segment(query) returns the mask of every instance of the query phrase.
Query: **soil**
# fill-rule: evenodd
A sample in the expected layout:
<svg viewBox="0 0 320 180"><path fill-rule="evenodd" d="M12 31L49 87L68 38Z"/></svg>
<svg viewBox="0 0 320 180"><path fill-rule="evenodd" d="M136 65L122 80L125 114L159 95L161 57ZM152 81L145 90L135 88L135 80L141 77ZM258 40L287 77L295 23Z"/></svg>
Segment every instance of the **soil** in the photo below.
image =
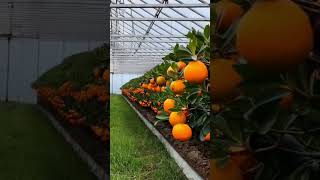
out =
<svg viewBox="0 0 320 180"><path fill-rule="evenodd" d="M109 159L110 150L109 141L105 143L94 137L93 133L92 132L88 126L72 126L68 123L54 111L54 109L41 102L38 97L38 104L40 105L48 111L55 117L57 121L69 134L82 148L85 151L95 160L97 164L101 166L105 171L106 174L110 174L110 157Z"/></svg>
<svg viewBox="0 0 320 180"><path fill-rule="evenodd" d="M155 127L167 140L172 146L188 163L197 173L205 179L208 179L209 175L210 167L210 151L208 142L202 142L194 135L189 141L185 142L181 142L174 140L171 134L172 128L168 122L159 122ZM157 121L155 116L156 116L154 112L149 108L141 107L138 103L129 101L147 120L153 124Z"/></svg>

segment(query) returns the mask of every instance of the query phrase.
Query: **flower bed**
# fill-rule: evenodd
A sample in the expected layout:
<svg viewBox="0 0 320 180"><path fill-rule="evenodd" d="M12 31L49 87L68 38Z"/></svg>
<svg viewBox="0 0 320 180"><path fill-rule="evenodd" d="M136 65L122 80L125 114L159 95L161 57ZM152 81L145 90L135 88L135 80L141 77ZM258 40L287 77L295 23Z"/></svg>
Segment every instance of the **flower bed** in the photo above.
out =
<svg viewBox="0 0 320 180"><path fill-rule="evenodd" d="M52 113L59 122L82 147L88 153L106 170L109 170L109 163L108 158L109 148L109 127L107 103L109 100L109 91L108 87L109 79L109 73L107 59L106 48L102 47L91 51L77 54L66 58L63 62L42 75L38 80L33 83L33 87L38 96L38 103L43 107Z"/></svg>

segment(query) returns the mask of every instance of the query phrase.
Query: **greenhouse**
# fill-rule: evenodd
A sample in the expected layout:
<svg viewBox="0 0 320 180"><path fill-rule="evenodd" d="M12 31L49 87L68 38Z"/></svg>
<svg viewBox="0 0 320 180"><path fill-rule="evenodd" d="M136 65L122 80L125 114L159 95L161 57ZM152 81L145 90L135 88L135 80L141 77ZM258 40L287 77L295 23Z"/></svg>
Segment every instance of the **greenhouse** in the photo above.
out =
<svg viewBox="0 0 320 180"><path fill-rule="evenodd" d="M106 2L102 0L45 0L41 1L29 0L9 0L0 2L0 117L1 123L0 138L1 144L0 179L23 179L27 180L48 179L108 179L109 172L108 151L109 132L107 128L107 114L105 105L108 100L109 63L108 52L109 44L106 44L108 21L106 17ZM87 96L88 86L96 90L92 92L95 96ZM81 97L85 95L86 99Z"/></svg>
<svg viewBox="0 0 320 180"><path fill-rule="evenodd" d="M110 124L110 131L116 138L111 140L110 160L111 164L111 178L120 179L205 179L208 177L210 165L209 160L209 133L210 97L208 91L210 47L210 15L209 0L192 0L188 1L176 0L113 0L110 7L110 91L111 95ZM185 85L182 80L188 79L182 74L187 72L189 68L189 74L199 73L197 77L189 79L189 83ZM187 98L193 99L197 103L187 104ZM128 163L126 170L122 170L122 163ZM177 130L173 137L171 132L174 126ZM178 108L184 108L183 112L178 112ZM175 125L182 122L184 126ZM171 109L174 103L176 110ZM140 169L131 173L135 168ZM122 157L120 162L118 157Z"/></svg>

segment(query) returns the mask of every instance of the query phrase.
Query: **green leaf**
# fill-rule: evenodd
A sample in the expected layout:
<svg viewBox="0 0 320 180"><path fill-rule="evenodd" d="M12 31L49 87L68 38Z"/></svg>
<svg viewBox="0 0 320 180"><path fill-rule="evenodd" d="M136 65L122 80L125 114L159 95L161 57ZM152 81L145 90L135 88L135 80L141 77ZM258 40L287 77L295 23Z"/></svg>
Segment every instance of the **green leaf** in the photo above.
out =
<svg viewBox="0 0 320 180"><path fill-rule="evenodd" d="M277 119L278 115L280 111L278 105L281 98L285 96L289 95L289 93L281 93L281 94L273 96L258 103L250 109L244 114L244 118L247 120L256 124L256 128L258 129L259 133L265 134L266 133L272 128Z"/></svg>
<svg viewBox="0 0 320 180"><path fill-rule="evenodd" d="M212 116L213 119L211 121L214 127L219 130L223 133L225 137L231 140L235 143L239 145L242 145L243 143L242 136L238 129L236 131L236 128L232 129L230 127L231 124L223 117L219 115L215 115L217 116Z"/></svg>
<svg viewBox="0 0 320 180"><path fill-rule="evenodd" d="M168 120L169 118L169 116L167 115L158 115L157 114L156 119L163 120Z"/></svg>

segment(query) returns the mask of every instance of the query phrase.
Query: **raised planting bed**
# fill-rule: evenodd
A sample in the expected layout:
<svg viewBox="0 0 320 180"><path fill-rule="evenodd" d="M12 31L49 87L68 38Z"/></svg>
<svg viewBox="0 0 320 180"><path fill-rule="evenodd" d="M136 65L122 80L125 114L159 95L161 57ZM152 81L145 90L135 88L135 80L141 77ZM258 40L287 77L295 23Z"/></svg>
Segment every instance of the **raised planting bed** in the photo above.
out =
<svg viewBox="0 0 320 180"><path fill-rule="evenodd" d="M55 128L64 136L68 143L72 145L74 149L86 163L90 166L91 170L99 179L104 180L109 179L110 170L109 165L109 153L110 151L109 142L106 143L101 141L93 136L92 131L89 126L72 126L59 115L53 108L49 106L40 99L42 98L38 98L38 103L40 106L42 111L47 114L52 122Z"/></svg>
<svg viewBox="0 0 320 180"><path fill-rule="evenodd" d="M149 126L152 126L150 129L153 127L157 130L157 132L153 131L154 134L159 133L158 137L165 146L169 146L171 147L166 147L170 154L175 159L177 163L183 170L186 176L190 179L205 179L209 176L210 164L210 153L209 142L203 142L194 137L185 142L175 141L171 134L172 128L168 122L158 122L155 127L154 125L157 121L156 116L151 109L142 107L138 103L130 101L127 97L123 96L131 106L141 117L149 122ZM165 140L160 139L164 138Z"/></svg>

